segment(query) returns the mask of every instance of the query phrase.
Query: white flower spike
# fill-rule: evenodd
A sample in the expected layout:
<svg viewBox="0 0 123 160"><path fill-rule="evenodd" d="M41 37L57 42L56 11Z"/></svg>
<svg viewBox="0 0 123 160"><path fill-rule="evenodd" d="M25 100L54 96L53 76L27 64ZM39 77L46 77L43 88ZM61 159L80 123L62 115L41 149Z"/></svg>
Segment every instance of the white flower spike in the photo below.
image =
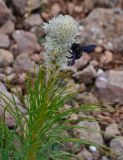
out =
<svg viewBox="0 0 123 160"><path fill-rule="evenodd" d="M48 22L50 23L44 23L44 25L43 27L46 33L46 40L45 44L46 52L45 57L47 65L55 65L61 67L65 65L67 65L67 60L66 56L69 56L69 51L71 47L72 44L74 43L77 36L78 35L79 27L78 23L70 16L66 15L65 16L61 15L58 16L53 18Z"/></svg>

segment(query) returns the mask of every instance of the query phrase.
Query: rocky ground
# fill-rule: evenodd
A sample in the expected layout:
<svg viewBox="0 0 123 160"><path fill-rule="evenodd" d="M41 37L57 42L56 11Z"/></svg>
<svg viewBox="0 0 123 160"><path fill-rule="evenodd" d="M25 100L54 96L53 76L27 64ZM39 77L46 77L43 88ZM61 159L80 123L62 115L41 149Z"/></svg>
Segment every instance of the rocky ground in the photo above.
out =
<svg viewBox="0 0 123 160"><path fill-rule="evenodd" d="M72 82L79 88L80 92L76 98L81 104L94 104L92 103L101 104L110 111L98 113L94 112L88 115L96 117L99 122L89 122L87 121L79 122L79 125L85 127L93 128L99 131L101 130L105 133L97 133L93 134L86 131L75 130L73 134L98 143L106 145L118 154L123 151L123 73L123 4L123 0L55 0L46 0L42 1L36 0L0 0L0 90L4 93L12 100L12 93L14 93L15 99L19 108L24 112L26 112L23 104L23 95L25 95L25 89L26 73L34 73L34 65L35 67L44 62L44 50L43 45L40 45L39 40L45 35L40 26L43 22L47 22L51 18L59 14L68 14L72 16L80 22L80 42L83 44L91 44L89 43L97 44L95 51L90 55L83 53L83 56L78 60L76 62L75 66L78 71L79 77L77 80L76 75L72 75ZM116 159L99 151L92 146L87 147L75 148L72 143L68 144L70 149L75 151L76 154L85 158L85 160L123 160L123 157L119 156ZM11 128L15 127L15 122L8 112L6 115L6 123ZM70 119L75 120L84 116L83 113L79 113L71 115ZM2 108L0 108L0 115L2 118ZM5 103L0 99L0 104L2 105ZM70 107L66 105L65 107Z"/></svg>

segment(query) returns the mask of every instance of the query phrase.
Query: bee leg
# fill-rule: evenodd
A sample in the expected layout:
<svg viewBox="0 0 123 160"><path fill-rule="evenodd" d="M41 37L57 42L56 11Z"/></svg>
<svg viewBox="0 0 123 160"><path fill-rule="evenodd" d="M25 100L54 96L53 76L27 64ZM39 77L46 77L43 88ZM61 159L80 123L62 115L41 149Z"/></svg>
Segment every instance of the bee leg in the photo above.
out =
<svg viewBox="0 0 123 160"><path fill-rule="evenodd" d="M69 61L68 62L68 66L73 66L75 63L75 58L74 57Z"/></svg>
<svg viewBox="0 0 123 160"><path fill-rule="evenodd" d="M72 52L73 51L69 50L69 53L72 54Z"/></svg>
<svg viewBox="0 0 123 160"><path fill-rule="evenodd" d="M68 61L67 65L70 66L71 66L70 63L71 65L71 61Z"/></svg>
<svg viewBox="0 0 123 160"><path fill-rule="evenodd" d="M72 56L70 57L66 56L66 58L71 59L74 57Z"/></svg>
<svg viewBox="0 0 123 160"><path fill-rule="evenodd" d="M72 58L71 62L71 66L73 66L75 63L75 58Z"/></svg>

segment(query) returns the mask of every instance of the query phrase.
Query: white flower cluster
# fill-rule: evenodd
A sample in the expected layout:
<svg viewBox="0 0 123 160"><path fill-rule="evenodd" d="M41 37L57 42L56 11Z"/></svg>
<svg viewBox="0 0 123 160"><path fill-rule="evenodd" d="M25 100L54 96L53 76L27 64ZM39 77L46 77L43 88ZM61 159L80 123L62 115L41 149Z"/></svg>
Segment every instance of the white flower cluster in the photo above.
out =
<svg viewBox="0 0 123 160"><path fill-rule="evenodd" d="M61 66L65 64L66 62L66 65L68 60L67 60L66 56L69 56L69 51L71 46L75 41L75 39L78 33L79 27L78 23L70 16L66 15L65 16L61 15L58 16L53 18L48 22L50 23L45 23L43 27L46 33L46 40L45 44L46 52L45 59L46 57L46 62L50 63L51 65L52 61L54 65L58 65Z"/></svg>

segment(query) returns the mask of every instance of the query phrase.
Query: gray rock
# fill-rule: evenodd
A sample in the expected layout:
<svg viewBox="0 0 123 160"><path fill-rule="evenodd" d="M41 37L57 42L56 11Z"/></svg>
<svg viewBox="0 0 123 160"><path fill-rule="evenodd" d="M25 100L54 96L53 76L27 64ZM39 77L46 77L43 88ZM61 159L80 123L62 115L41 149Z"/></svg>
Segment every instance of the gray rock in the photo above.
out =
<svg viewBox="0 0 123 160"><path fill-rule="evenodd" d="M94 4L95 6L94 1L90 0L84 0L83 4L84 8L83 6L85 12L87 12L87 13L93 10L94 8Z"/></svg>
<svg viewBox="0 0 123 160"><path fill-rule="evenodd" d="M110 102L112 103L116 102L123 103L123 75L123 71L119 71L109 70L111 71L107 71L102 74L99 75L96 80L95 85L95 92L94 90L95 94L99 97L98 98L104 101Z"/></svg>
<svg viewBox="0 0 123 160"><path fill-rule="evenodd" d="M14 6L15 12L21 15L23 15L26 11L27 4L27 0L12 0L12 2Z"/></svg>
<svg viewBox="0 0 123 160"><path fill-rule="evenodd" d="M27 5L27 9L29 13L30 12L41 7L41 1L39 0L28 0L27 3L28 1Z"/></svg>
<svg viewBox="0 0 123 160"><path fill-rule="evenodd" d="M10 11L7 7L3 0L0 0L0 25L1 25L9 19L11 14L10 15Z"/></svg>
<svg viewBox="0 0 123 160"><path fill-rule="evenodd" d="M80 59L76 60L75 65L76 70L77 69L81 69L88 64L91 59L91 58L88 54L84 53L83 54Z"/></svg>
<svg viewBox="0 0 123 160"><path fill-rule="evenodd" d="M119 3L118 2L117 0L93 0L93 2L96 6L101 7L110 7L108 8L113 7L117 7L115 6Z"/></svg>
<svg viewBox="0 0 123 160"><path fill-rule="evenodd" d="M85 140L88 140L97 144L103 145L101 144L103 144L103 140L102 136L100 132L100 127L98 123L99 122L94 122L82 121L84 122L80 122L76 125L82 127L81 129L76 129L74 130L74 134L79 136L79 138L81 138Z"/></svg>
<svg viewBox="0 0 123 160"><path fill-rule="evenodd" d="M15 27L15 24L10 20L6 21L0 28L0 33L6 34L10 34L14 31Z"/></svg>
<svg viewBox="0 0 123 160"><path fill-rule="evenodd" d="M101 160L109 160L107 157L103 156Z"/></svg>
<svg viewBox="0 0 123 160"><path fill-rule="evenodd" d="M114 139L110 142L110 147L113 152L118 155L118 160L122 160L123 158L123 153L122 155L123 149L123 136L120 136Z"/></svg>
<svg viewBox="0 0 123 160"><path fill-rule="evenodd" d="M18 74L19 82L21 84L25 82L27 78L27 74L25 73L20 73L22 74Z"/></svg>
<svg viewBox="0 0 123 160"><path fill-rule="evenodd" d="M79 154L78 152L77 157L79 157L83 159L84 160L93 160L92 154L88 151L86 149L82 150Z"/></svg>
<svg viewBox="0 0 123 160"><path fill-rule="evenodd" d="M84 5L83 3L85 12L90 12L91 11L96 7L97 7L100 8L98 7L103 8L116 8L114 7L119 6L119 3L118 2L120 1L116 0L92 0L94 1L90 0L84 0ZM122 0L121 0L120 4L122 5L121 2L122 4Z"/></svg>
<svg viewBox="0 0 123 160"><path fill-rule="evenodd" d="M12 93L13 93L17 95L22 95L23 94L22 91L22 86L17 85L11 88Z"/></svg>
<svg viewBox="0 0 123 160"><path fill-rule="evenodd" d="M34 53L36 51L40 51L40 46L37 42L37 38L36 38L35 34L28 32L20 30L16 30L13 34L13 37L18 45L19 48L19 52L22 53L27 53L25 54L30 53Z"/></svg>
<svg viewBox="0 0 123 160"><path fill-rule="evenodd" d="M79 146L72 142L65 142L63 145L65 146L61 147L61 150L64 151L69 151L67 150L69 147L69 150L75 153L76 152L77 153L81 151L81 146Z"/></svg>
<svg viewBox="0 0 123 160"><path fill-rule="evenodd" d="M72 76L76 78L77 76L78 78L76 79L78 79L81 84L81 82L84 83L88 84L93 82L93 80L96 76L96 72L95 68L91 65L88 66L84 69L82 71L78 71L76 75L76 73Z"/></svg>
<svg viewBox="0 0 123 160"><path fill-rule="evenodd" d="M16 13L20 15L24 15L26 13L30 13L31 11L41 7L41 1L39 0L12 0L13 6L15 7L13 7Z"/></svg>
<svg viewBox="0 0 123 160"><path fill-rule="evenodd" d="M16 73L13 73L11 74L6 77L7 81L8 82L12 82L15 78L16 80Z"/></svg>
<svg viewBox="0 0 123 160"><path fill-rule="evenodd" d="M0 82L0 118L3 118L4 114L4 106L5 107L7 107L7 109L5 109L6 110L5 113L5 120L8 127L14 127L16 124L15 119L10 113L10 112L14 112L16 107L22 112L25 113L26 111L22 106L21 102L19 100L14 94L12 96L12 94L8 92L6 88L2 82ZM13 99L14 97L14 101Z"/></svg>
<svg viewBox="0 0 123 160"><path fill-rule="evenodd" d="M10 74L14 73L14 69L12 67L8 66L5 68L4 67L4 72L6 75L10 75Z"/></svg>
<svg viewBox="0 0 123 160"><path fill-rule="evenodd" d="M27 18L25 19L24 24L26 28L37 26L41 25L43 22L39 14L33 14L31 15Z"/></svg>
<svg viewBox="0 0 123 160"><path fill-rule="evenodd" d="M96 96L91 93L85 92L81 94L78 94L75 96L77 101L78 101L83 104L98 104L99 103L97 98L95 97Z"/></svg>
<svg viewBox="0 0 123 160"><path fill-rule="evenodd" d="M40 26L39 24L39 26L35 26L30 29L30 32L34 34L35 34L38 39L41 39L41 37L45 36L44 35L44 32L42 28ZM43 40L46 40L42 38L42 43L45 42ZM40 41L41 44L41 40Z"/></svg>
<svg viewBox="0 0 123 160"><path fill-rule="evenodd" d="M31 58L31 60L38 63L41 62L42 59L40 54L35 54L37 53L33 54L32 54L30 58Z"/></svg>
<svg viewBox="0 0 123 160"><path fill-rule="evenodd" d="M8 51L4 49L0 49L0 66L7 66L11 64L14 60L14 58L11 52Z"/></svg>
<svg viewBox="0 0 123 160"><path fill-rule="evenodd" d="M61 10L61 5L60 7L59 3L54 3L51 8L51 13L53 17L57 16L59 14Z"/></svg>
<svg viewBox="0 0 123 160"><path fill-rule="evenodd" d="M92 152L93 158L93 160L99 160L100 158L100 154L99 150L94 151L96 152Z"/></svg>
<svg viewBox="0 0 123 160"><path fill-rule="evenodd" d="M122 52L123 50L123 44L122 46L123 38L123 11L119 11L114 9L109 9L97 8L91 12L88 17L81 21L81 24L83 28L81 31L82 38L81 39L82 43L90 43L98 43L98 44L103 46L107 49L112 50L118 52L116 51Z"/></svg>
<svg viewBox="0 0 123 160"><path fill-rule="evenodd" d="M106 128L104 134L106 139L110 139L120 135L120 130L119 132L118 125L116 124L111 124L107 127Z"/></svg>
<svg viewBox="0 0 123 160"><path fill-rule="evenodd" d="M10 50L15 57L19 54L18 44L17 46L17 44L13 44L12 46L11 44Z"/></svg>
<svg viewBox="0 0 123 160"><path fill-rule="evenodd" d="M6 80L6 75L2 73L0 73L0 81L5 82Z"/></svg>
<svg viewBox="0 0 123 160"><path fill-rule="evenodd" d="M8 36L4 34L0 34L0 48L8 48L10 44L10 41Z"/></svg>
<svg viewBox="0 0 123 160"><path fill-rule="evenodd" d="M104 65L109 63L113 61L113 53L109 51L108 51L104 52L104 54L100 57L100 61L101 67L103 65L104 67Z"/></svg>
<svg viewBox="0 0 123 160"><path fill-rule="evenodd" d="M38 70L37 69L37 66L34 62L30 60L30 58L28 54L21 54L18 56L17 57L15 61L13 66L16 71L22 71L20 72L24 71L34 73L34 69Z"/></svg>

